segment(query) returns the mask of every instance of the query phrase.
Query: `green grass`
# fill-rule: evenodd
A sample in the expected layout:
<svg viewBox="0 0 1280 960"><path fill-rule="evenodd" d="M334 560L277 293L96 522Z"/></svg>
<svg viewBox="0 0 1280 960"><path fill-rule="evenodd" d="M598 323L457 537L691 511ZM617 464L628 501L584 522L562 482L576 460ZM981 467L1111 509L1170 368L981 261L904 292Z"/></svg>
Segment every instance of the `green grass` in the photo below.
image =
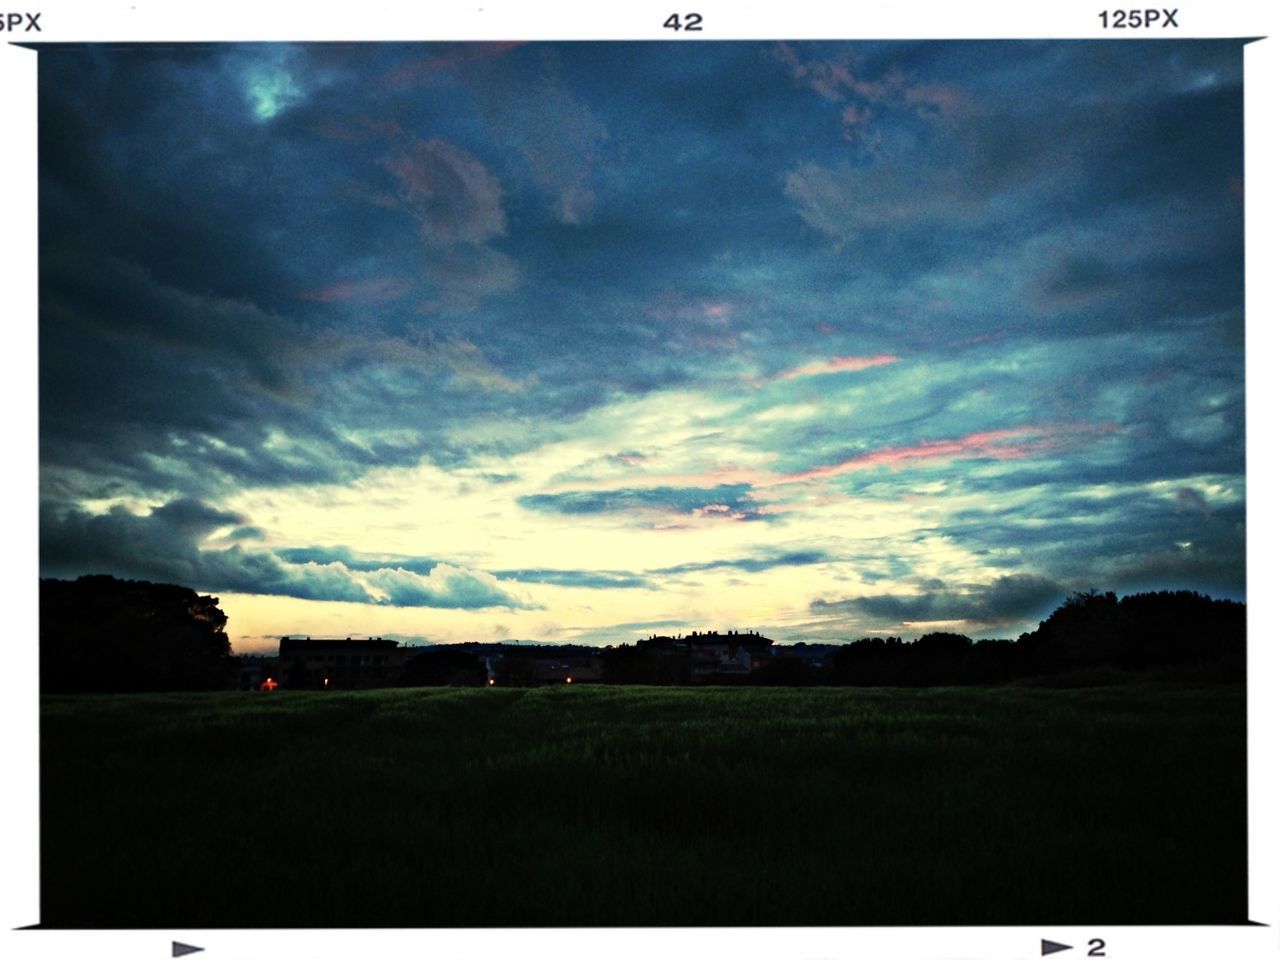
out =
<svg viewBox="0 0 1280 960"><path fill-rule="evenodd" d="M42 709L42 925L54 927L522 926L1233 923L1246 921L1244 688L1149 686L1077 690L653 688L432 689L273 695L250 693L45 697Z"/></svg>

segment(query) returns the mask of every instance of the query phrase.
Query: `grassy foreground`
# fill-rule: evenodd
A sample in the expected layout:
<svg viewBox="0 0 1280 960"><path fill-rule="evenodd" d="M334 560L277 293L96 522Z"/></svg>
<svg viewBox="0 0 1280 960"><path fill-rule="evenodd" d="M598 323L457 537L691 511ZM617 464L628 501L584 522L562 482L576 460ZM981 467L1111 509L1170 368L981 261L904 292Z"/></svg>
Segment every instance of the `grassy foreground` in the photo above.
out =
<svg viewBox="0 0 1280 960"><path fill-rule="evenodd" d="M201 927L1239 923L1246 920L1244 687L1111 687L1092 690L580 687L532 689L428 689L333 693L250 693L45 697L42 708L42 925L52 927Z"/></svg>

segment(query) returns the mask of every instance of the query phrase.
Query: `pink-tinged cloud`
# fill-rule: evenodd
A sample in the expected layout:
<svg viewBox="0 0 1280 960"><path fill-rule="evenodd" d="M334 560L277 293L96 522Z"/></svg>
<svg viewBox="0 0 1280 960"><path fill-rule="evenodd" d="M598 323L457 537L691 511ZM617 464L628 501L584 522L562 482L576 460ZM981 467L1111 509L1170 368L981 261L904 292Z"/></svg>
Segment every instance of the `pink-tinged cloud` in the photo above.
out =
<svg viewBox="0 0 1280 960"><path fill-rule="evenodd" d="M1020 460L1060 451L1090 436L1117 432L1120 428L1114 424L1093 424L1067 423L978 432L956 439L923 441L909 445L884 447L832 464L784 475L764 485L768 486L811 481L879 467L900 468L924 462L950 461L960 459Z"/></svg>
<svg viewBox="0 0 1280 960"><path fill-rule="evenodd" d="M802 61L793 47L782 42L776 49L778 59L787 66L793 79L805 85L828 100L837 101L843 100L862 82L855 78L847 65L836 60L818 61Z"/></svg>
<svg viewBox="0 0 1280 960"><path fill-rule="evenodd" d="M931 115L950 117L959 113L967 106L967 97L963 92L953 87L939 84L915 84L903 88L903 99L906 104L915 108L923 115Z"/></svg>
<svg viewBox="0 0 1280 960"><path fill-rule="evenodd" d="M681 291L669 288L659 293L644 306L645 312L653 320L680 326L700 326L720 329L727 325L735 310L734 304L728 301L694 298Z"/></svg>
<svg viewBox="0 0 1280 960"><path fill-rule="evenodd" d="M715 503L696 508L692 513L694 517L729 520L734 521L747 519L747 515L726 504Z"/></svg>
<svg viewBox="0 0 1280 960"><path fill-rule="evenodd" d="M879 76L869 78L859 74L861 67L851 55L821 60L803 60L794 47L782 42L775 49L776 58L786 67L795 83L804 85L828 101L843 105L841 113L842 134L845 140L858 141L865 149L875 149L882 139L872 123L886 111L912 112L925 119L947 121L963 114L969 108L969 98L962 90L942 84L918 82L898 68L891 68Z"/></svg>
<svg viewBox="0 0 1280 960"><path fill-rule="evenodd" d="M841 116L843 131L843 136L847 141L855 138L855 131L867 125L872 118L872 114L869 108L861 107L856 104L848 104L843 110Z"/></svg>
<svg viewBox="0 0 1280 960"><path fill-rule="evenodd" d="M791 485L806 485L840 475L879 468L901 469L917 465L966 459L1021 460L1068 450L1124 429L1115 423L1066 422L978 432L954 439L926 440L911 444L877 448L836 463L789 473L779 473L764 468L748 469L726 466L696 473L635 475L599 479L551 489L549 493L590 490L677 488L712 488L724 485L746 485L752 489L751 498L762 504L752 512L756 516L788 512L803 504L835 502L820 494L818 500L796 500L793 490L771 496L766 492ZM716 517L718 505L698 508L698 517Z"/></svg>
<svg viewBox="0 0 1280 960"><path fill-rule="evenodd" d="M889 353L871 356L842 356L803 365L783 372L774 379L782 381L803 377L846 372L855 372L898 362L900 358Z"/></svg>
<svg viewBox="0 0 1280 960"><path fill-rule="evenodd" d="M384 165L398 183L400 198L420 221L423 239L432 246L446 246L456 243L481 244L495 236L505 234L506 224L500 184L480 160L447 140L434 139L409 143L398 147L383 160Z"/></svg>
<svg viewBox="0 0 1280 960"><path fill-rule="evenodd" d="M401 277L377 277L362 280L338 282L317 290L307 291L300 294L301 299L323 303L342 302L379 303L399 299L413 289L413 283Z"/></svg>

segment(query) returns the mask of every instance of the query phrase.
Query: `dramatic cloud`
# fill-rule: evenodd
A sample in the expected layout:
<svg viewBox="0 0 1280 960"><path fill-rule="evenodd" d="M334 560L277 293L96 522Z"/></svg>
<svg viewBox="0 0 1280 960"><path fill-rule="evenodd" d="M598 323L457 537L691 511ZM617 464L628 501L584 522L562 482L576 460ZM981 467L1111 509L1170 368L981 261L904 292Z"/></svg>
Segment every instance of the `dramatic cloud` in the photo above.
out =
<svg viewBox="0 0 1280 960"><path fill-rule="evenodd" d="M830 637L939 619L1006 636L1030 627L1055 590L1189 588L1245 596L1242 43L1236 39L1123 45L1082 42L232 44L72 46L39 52L41 573L117 573L222 592L238 638L295 632L627 641L629 625L768 627L779 639Z"/></svg>
<svg viewBox="0 0 1280 960"><path fill-rule="evenodd" d="M191 499L178 499L140 515L121 506L96 516L74 508L44 508L41 518L41 568L46 575L67 576L89 569L127 578L179 583L204 591L236 591L330 600L365 601L369 594L338 564L285 564L267 552L247 551L237 545L225 550L200 550L197 544L216 529L240 523L242 518Z"/></svg>
<svg viewBox="0 0 1280 960"><path fill-rule="evenodd" d="M968 459L1018 460L1057 451L1079 439L1116 430L1116 425L1063 424L985 431L956 439L924 441L902 447L887 447L854 456L839 463L818 467L777 478L770 483L788 483L820 479L885 466L896 468L922 462Z"/></svg>
<svg viewBox="0 0 1280 960"><path fill-rule="evenodd" d="M913 594L889 594L869 595L838 601L814 600L809 607L816 615L853 614L866 622L889 625L898 630L920 622L960 622L977 627L996 627L1014 623L1022 623L1042 617L1070 594L1062 585L1039 575L1017 574L1000 577L988 584L951 589L936 581L926 584L927 589Z"/></svg>
<svg viewBox="0 0 1280 960"><path fill-rule="evenodd" d="M47 508L41 516L41 566L45 574L69 576L86 567L128 578L176 582L201 590L287 596L301 599L383 604L396 606L474 609L494 607L525 608L531 604L513 595L494 576L442 563L409 563L415 570L388 560L378 563L358 559L345 549L327 551L311 548L279 551L246 550L237 544L227 549L202 549L199 543L216 530L242 521L238 515L217 510L197 500L178 499L139 515L119 506L97 516L80 510Z"/></svg>

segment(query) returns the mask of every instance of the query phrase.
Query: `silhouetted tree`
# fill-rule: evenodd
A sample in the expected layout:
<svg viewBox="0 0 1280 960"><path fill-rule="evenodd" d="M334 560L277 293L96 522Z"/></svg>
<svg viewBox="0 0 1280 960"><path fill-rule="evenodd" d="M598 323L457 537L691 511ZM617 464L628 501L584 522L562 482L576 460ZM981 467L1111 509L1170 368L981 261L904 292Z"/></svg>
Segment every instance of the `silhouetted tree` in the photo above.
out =
<svg viewBox="0 0 1280 960"><path fill-rule="evenodd" d="M956 684L962 681L962 661L970 649L971 641L967 636L943 632L934 632L922 636L906 648L906 663L904 681L912 685L933 685Z"/></svg>
<svg viewBox="0 0 1280 960"><path fill-rule="evenodd" d="M965 655L961 668L962 682L970 684L1005 684L1017 676L1017 647L1014 641L987 639L975 641Z"/></svg>
<svg viewBox="0 0 1280 960"><path fill-rule="evenodd" d="M1132 670L1147 670L1171 667L1218 665L1243 680L1246 636L1246 609L1243 603L1213 599L1191 591L1141 593L1125 597L1120 603L1124 641L1118 661L1119 666Z"/></svg>
<svg viewBox="0 0 1280 960"><path fill-rule="evenodd" d="M69 581L49 579L40 581L41 690L45 692L112 692L221 689L233 685L235 668L225 630L226 616L219 608L217 598L198 595L190 588L96 575Z"/></svg>
<svg viewBox="0 0 1280 960"><path fill-rule="evenodd" d="M1018 670L1021 674L1046 676L1100 668L1139 673L1178 671L1183 677L1217 680L1243 679L1245 663L1246 607L1240 602L1213 599L1191 591L1141 593L1118 599L1114 593L1075 593L1032 632L1018 638Z"/></svg>
<svg viewBox="0 0 1280 960"><path fill-rule="evenodd" d="M913 652L918 654L941 655L957 658L967 653L972 645L971 639L966 636L952 633L940 632L933 632L921 636L912 647Z"/></svg>
<svg viewBox="0 0 1280 960"><path fill-rule="evenodd" d="M1032 674L1048 674L1096 666L1114 664L1118 660L1122 641L1119 601L1114 592L1101 593L1092 590L1073 594L1031 633L1019 638L1025 668Z"/></svg>
<svg viewBox="0 0 1280 960"><path fill-rule="evenodd" d="M883 638L873 637L852 642L837 650L832 657L832 681L836 683L867 686L886 685L897 685L903 683L907 671L906 646L900 637Z"/></svg>

